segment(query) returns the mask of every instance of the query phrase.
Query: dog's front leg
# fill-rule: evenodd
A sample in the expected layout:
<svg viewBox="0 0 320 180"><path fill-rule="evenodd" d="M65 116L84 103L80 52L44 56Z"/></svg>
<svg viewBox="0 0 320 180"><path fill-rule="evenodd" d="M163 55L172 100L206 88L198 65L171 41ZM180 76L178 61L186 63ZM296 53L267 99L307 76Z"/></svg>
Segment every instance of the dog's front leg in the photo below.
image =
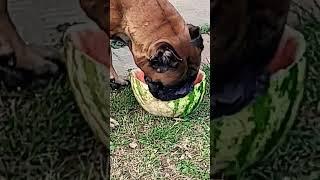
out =
<svg viewBox="0 0 320 180"><path fill-rule="evenodd" d="M7 0L0 0L0 69L5 72L4 80L8 83L12 84L12 81L18 81L15 83L17 85L24 82L26 77L30 75L43 78L43 75L53 75L57 74L58 70L58 66L50 60L60 60L60 54L56 51L43 47L36 47L26 44L17 32L16 28L12 22L8 12L7 5ZM16 73L12 73L13 70ZM6 78L10 76L11 78ZM24 71L17 71L22 70Z"/></svg>

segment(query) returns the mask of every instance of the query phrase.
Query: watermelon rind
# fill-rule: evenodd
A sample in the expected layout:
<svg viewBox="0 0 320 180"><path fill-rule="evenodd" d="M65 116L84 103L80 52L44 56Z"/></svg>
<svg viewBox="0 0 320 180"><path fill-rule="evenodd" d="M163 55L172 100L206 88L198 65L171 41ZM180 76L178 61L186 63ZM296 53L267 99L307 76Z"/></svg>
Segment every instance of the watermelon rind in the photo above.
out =
<svg viewBox="0 0 320 180"><path fill-rule="evenodd" d="M238 174L257 161L267 158L285 138L288 131L293 125L298 112L300 103L302 99L304 90L304 83L306 67L306 60L303 56L306 47L304 38L301 34L288 26L286 27L284 36L294 36L298 43L298 48L294 63L289 66L285 69L280 70L271 76L270 86L266 94L258 98L238 113L229 116L225 116L215 120L211 126L213 134L213 165L214 173L223 171L224 175L231 175Z"/></svg>
<svg viewBox="0 0 320 180"><path fill-rule="evenodd" d="M107 146L109 141L109 135L108 133L110 114L108 110L109 108L109 104L110 94L108 93L109 85L109 79L106 67L93 59L75 47L75 46L70 37L69 33L64 39L64 49L65 63L67 68L68 76L75 99L80 110L84 118L88 123L93 131L102 142Z"/></svg>
<svg viewBox="0 0 320 180"><path fill-rule="evenodd" d="M203 75L203 80L195 85L192 91L184 97L175 100L167 101L162 101L156 98L151 94L147 85L139 80L136 76L136 72L142 71L139 69L135 69L130 72L131 88L136 99L141 106L145 110L151 114L158 116L171 117L185 117L194 111L199 105L202 102L205 91L206 82L205 73L201 70L198 71Z"/></svg>

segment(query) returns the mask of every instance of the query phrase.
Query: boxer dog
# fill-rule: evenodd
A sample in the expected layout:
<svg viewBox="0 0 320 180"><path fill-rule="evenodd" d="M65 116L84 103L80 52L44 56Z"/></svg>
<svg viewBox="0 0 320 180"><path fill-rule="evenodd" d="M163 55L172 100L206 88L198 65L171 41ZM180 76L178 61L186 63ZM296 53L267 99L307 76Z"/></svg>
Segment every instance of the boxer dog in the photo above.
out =
<svg viewBox="0 0 320 180"><path fill-rule="evenodd" d="M152 94L157 98L163 100L173 100L184 96L190 92L194 81L198 73L201 61L201 53L203 49L203 40L200 34L200 28L186 23L181 16L171 4L166 0L144 1L146 0L110 0L109 2L104 0L80 0L80 4L86 15L96 23L106 34L106 39L119 39L127 43L133 55L136 65L145 73L145 80ZM58 73L58 66L50 60L59 58L60 56L48 49L30 46L24 42L17 32L9 16L7 8L7 0L0 0L0 64L10 67L14 69L32 73L35 77L42 77ZM112 61L107 61L106 64L110 74L110 79L124 86L126 82L118 76L112 65ZM106 20L110 14L110 23ZM105 58L111 60L111 54L108 50L110 58Z"/></svg>
<svg viewBox="0 0 320 180"><path fill-rule="evenodd" d="M111 38L116 38L121 39L127 43L133 55L136 65L145 73L145 80L153 96L161 100L171 100L183 97L191 91L193 83L198 73L201 61L201 53L203 49L203 41L200 34L200 28L186 23L181 16L171 4L166 0L144 1L146 0L110 0L110 34ZM112 67L111 69L112 77L118 77Z"/></svg>

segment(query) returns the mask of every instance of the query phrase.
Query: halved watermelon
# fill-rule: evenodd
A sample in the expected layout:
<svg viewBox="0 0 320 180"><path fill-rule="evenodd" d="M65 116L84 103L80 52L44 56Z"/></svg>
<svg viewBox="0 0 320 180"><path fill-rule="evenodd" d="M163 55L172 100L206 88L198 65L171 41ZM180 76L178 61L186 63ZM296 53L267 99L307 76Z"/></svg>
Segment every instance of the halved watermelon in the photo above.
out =
<svg viewBox="0 0 320 180"><path fill-rule="evenodd" d="M162 101L156 98L150 93L147 85L144 80L144 73L139 69L135 69L130 72L130 76L131 86L134 94L136 98L139 103L145 110L154 115L168 117L177 117L186 116L190 114L194 109L196 109L201 102L205 93L206 87L205 89L206 84L205 73L200 70L196 79L194 83L194 87L192 91L184 97L175 100L167 101Z"/></svg>
<svg viewBox="0 0 320 180"><path fill-rule="evenodd" d="M302 57L305 50L305 41L302 35L289 27L286 27L284 35L280 45L280 49L290 48L285 50L280 50L276 56L273 63L270 64L269 70L274 73L271 78L270 86L266 94L258 98L238 113L228 116L222 117L214 121L211 126L213 133L212 139L214 151L213 154L214 162L213 166L214 172L222 172L227 175L234 174L238 174L258 160L265 158L282 142L286 134L293 124L299 109L299 105L303 96L306 64L306 60ZM296 49L291 53L293 60L291 63L281 62L287 58L290 60L290 54L285 53L290 51L293 42L288 40L295 40Z"/></svg>
<svg viewBox="0 0 320 180"><path fill-rule="evenodd" d="M71 32L66 35L64 39L64 46L65 62L67 69L68 75L75 98L81 112L84 118L88 123L93 131L105 145L109 146L109 134L108 134L110 114L108 110L110 105L109 76L105 63L107 59L107 47L106 45L108 41L105 34L101 31L97 31L85 31Z"/></svg>

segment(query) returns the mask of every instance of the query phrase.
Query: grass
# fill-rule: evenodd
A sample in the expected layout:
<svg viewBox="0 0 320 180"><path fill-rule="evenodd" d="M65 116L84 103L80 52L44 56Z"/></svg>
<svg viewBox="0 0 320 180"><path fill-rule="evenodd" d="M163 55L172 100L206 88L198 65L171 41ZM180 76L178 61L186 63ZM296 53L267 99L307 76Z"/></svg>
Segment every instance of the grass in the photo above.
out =
<svg viewBox="0 0 320 180"><path fill-rule="evenodd" d="M18 91L6 90L3 85L0 89L0 140L1 144L0 149L0 179L63 179L93 179L95 180L104 177L106 156L105 155L104 146L96 140L91 131L79 112L75 103L68 83L62 74L59 80L52 82L45 88L36 88L32 87Z"/></svg>
<svg viewBox="0 0 320 180"><path fill-rule="evenodd" d="M178 171L187 176L191 176L195 178L196 179L208 179L207 172L202 170L203 169L198 169L200 168L191 162L193 161L187 160L183 160L179 162L178 161L177 167Z"/></svg>
<svg viewBox="0 0 320 180"><path fill-rule="evenodd" d="M151 115L141 108L135 98L130 88L126 88L119 91L113 91L111 97L111 116L118 120L120 126L111 133L111 160L112 166L111 175L112 179L183 179L209 179L209 122L209 79L204 100L197 110L188 117L181 119L158 117ZM130 147L131 143L137 144L135 148ZM206 74L209 74L209 68L205 67Z"/></svg>
<svg viewBox="0 0 320 180"><path fill-rule="evenodd" d="M200 28L201 34L209 34L210 32L210 25L206 23L200 26Z"/></svg>

